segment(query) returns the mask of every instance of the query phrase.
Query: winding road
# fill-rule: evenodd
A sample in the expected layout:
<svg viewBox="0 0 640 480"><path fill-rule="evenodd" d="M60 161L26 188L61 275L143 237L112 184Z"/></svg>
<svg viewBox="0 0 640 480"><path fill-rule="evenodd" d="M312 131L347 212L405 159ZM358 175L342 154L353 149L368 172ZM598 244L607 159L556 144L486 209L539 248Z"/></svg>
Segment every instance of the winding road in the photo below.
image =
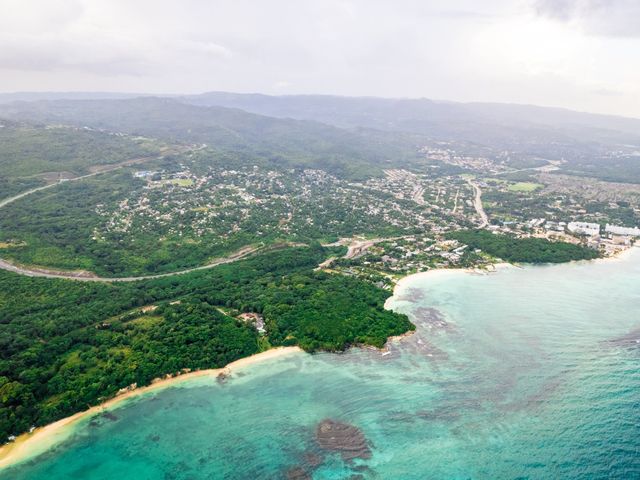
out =
<svg viewBox="0 0 640 480"><path fill-rule="evenodd" d="M132 282L155 279L178 275L182 275L196 271L209 269L217 266L237 261L252 255L260 251L270 250L270 248L262 246L260 247L246 247L226 257L220 258L204 265L174 272L141 276L123 277L102 277L94 275L90 272L82 271L71 272L49 269L16 265L0 258L0 269L9 271L31 277L39 277L72 280L90 282L104 282L108 283L127 282Z"/></svg>
<svg viewBox="0 0 640 480"><path fill-rule="evenodd" d="M6 260L0 258L0 269L31 277L38 277L62 279L91 282L106 282L110 283L121 282L131 282L154 279L177 275L181 275L196 271L208 269L224 264L231 263L243 259L260 251L278 248L278 245L267 247L263 246L247 246L225 257L216 259L204 265L174 272L141 276L121 277L101 277L86 271L65 271L29 266L17 265ZM84 179L134 164L148 161L157 157L145 157L132 159L115 165L101 168L88 174L72 178L29 190L0 201L0 209L31 194L60 185L60 184Z"/></svg>
<svg viewBox="0 0 640 480"><path fill-rule="evenodd" d="M245 258L258 252L278 248L278 245L269 247L262 246L247 246L225 257L216 259L204 265L173 272L140 276L118 277L101 277L86 271L64 271L33 266L18 265L0 258L0 269L31 277L39 277L72 280L90 282L105 282L109 283L122 282L133 282L186 274L192 272L208 269L221 265L231 263ZM146 161L152 158L137 158L84 175L61 181L26 191L12 197L0 201L0 208L4 207L33 193L54 187L63 183L82 180L102 173L106 173L129 165ZM488 217L482 206L482 191L479 185L471 180L467 181L475 190L474 207L481 220L480 228L485 228L489 223ZM392 240L387 238L357 241L350 245L345 258L353 258L362 254L370 247L379 241Z"/></svg>
<svg viewBox="0 0 640 480"><path fill-rule="evenodd" d="M34 193L60 185L64 183L77 181L98 175L103 173L107 173L121 168L139 163L143 163L155 159L161 158L165 155L161 155L158 157L140 157L121 162L117 164L100 166L93 166L93 171L91 173L58 181L53 183L25 191L12 197L10 197L0 201L0 209L18 200Z"/></svg>

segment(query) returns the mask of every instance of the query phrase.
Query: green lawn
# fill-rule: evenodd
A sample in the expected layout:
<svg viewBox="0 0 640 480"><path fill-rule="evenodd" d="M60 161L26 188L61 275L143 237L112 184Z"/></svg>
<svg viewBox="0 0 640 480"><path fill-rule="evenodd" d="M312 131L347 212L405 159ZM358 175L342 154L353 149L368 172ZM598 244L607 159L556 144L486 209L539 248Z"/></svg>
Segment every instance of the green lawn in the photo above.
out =
<svg viewBox="0 0 640 480"><path fill-rule="evenodd" d="M519 182L509 186L507 190L514 192L532 192L538 189L543 187L543 185L538 183L528 182Z"/></svg>
<svg viewBox="0 0 640 480"><path fill-rule="evenodd" d="M171 179L166 182L168 183L179 186L186 187L191 186L194 184L193 180L189 179Z"/></svg>

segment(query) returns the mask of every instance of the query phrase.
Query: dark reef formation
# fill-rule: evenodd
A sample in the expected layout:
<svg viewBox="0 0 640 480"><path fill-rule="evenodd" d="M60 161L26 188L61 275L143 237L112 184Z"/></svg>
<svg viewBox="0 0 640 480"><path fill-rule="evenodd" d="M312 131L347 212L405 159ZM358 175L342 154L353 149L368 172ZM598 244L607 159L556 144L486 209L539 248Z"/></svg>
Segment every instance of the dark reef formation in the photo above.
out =
<svg viewBox="0 0 640 480"><path fill-rule="evenodd" d="M626 334L612 339L608 341L609 344L616 347L627 349L640 349L640 329L634 329Z"/></svg>
<svg viewBox="0 0 640 480"><path fill-rule="evenodd" d="M339 422L329 419L325 419L319 423L316 429L316 441L320 448L329 452L337 452L341 454L343 460L348 461L358 458L367 459L371 457L371 451L366 438L362 432L355 426Z"/></svg>
<svg viewBox="0 0 640 480"><path fill-rule="evenodd" d="M285 478L288 480L311 480L312 478L311 474L306 470L302 467L298 466L297 467L293 467L289 469L285 472Z"/></svg>
<svg viewBox="0 0 640 480"><path fill-rule="evenodd" d="M338 454L355 474L349 478L365 478L357 472L371 471L368 466L354 463L356 459L365 460L371 458L371 449L368 441L360 429L352 425L331 419L323 419L315 428L314 442L306 452L302 455L300 464L289 468L284 471L284 477L288 480L304 480L311 479L313 472L325 462L327 455Z"/></svg>

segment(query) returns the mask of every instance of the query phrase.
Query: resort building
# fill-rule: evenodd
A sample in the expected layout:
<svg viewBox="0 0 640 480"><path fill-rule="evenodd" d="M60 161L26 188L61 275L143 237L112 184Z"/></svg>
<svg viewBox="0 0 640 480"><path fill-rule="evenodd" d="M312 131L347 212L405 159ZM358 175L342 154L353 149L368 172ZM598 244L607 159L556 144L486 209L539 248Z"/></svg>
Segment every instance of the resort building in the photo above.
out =
<svg viewBox="0 0 640 480"><path fill-rule="evenodd" d="M568 222L567 228L571 233L580 235L597 236L600 234L600 225L596 223L580 222Z"/></svg>
<svg viewBox="0 0 640 480"><path fill-rule="evenodd" d="M605 230L608 234L609 233L617 235L630 236L636 236L640 237L640 228L634 227L627 227L611 225L607 224Z"/></svg>

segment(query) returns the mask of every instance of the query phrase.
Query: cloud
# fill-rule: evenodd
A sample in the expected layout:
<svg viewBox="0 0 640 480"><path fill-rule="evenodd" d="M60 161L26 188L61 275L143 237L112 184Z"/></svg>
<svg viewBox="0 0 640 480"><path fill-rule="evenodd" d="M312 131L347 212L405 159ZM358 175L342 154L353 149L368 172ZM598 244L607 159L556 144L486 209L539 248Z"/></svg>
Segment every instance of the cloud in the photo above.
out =
<svg viewBox="0 0 640 480"><path fill-rule="evenodd" d="M25 5L25 0L0 0L0 31L63 31L83 16L85 12L84 5L78 0L47 0Z"/></svg>
<svg viewBox="0 0 640 480"><path fill-rule="evenodd" d="M184 42L178 42L178 46L183 48L187 51L192 53L201 54L210 57L229 59L233 57L233 53L229 48L211 41L204 41L200 42L194 41L188 41Z"/></svg>
<svg viewBox="0 0 640 480"><path fill-rule="evenodd" d="M624 92L618 90L614 90L606 88L598 88L600 89L596 89L592 90L593 93L600 96L611 97L616 97L623 96Z"/></svg>
<svg viewBox="0 0 640 480"><path fill-rule="evenodd" d="M564 22L575 24L589 34L596 35L618 37L640 37L640 2L636 0L536 0L533 5L534 10L538 15Z"/></svg>
<svg viewBox="0 0 640 480"><path fill-rule="evenodd" d="M273 86L274 86L275 89L286 89L292 86L292 83L288 81L284 80L278 80L280 81L276 81Z"/></svg>
<svg viewBox="0 0 640 480"><path fill-rule="evenodd" d="M422 97L468 101L502 101L549 104L581 109L640 115L640 77L639 0L482 0L419 1L415 0L199 0L0 0L0 91L32 90L133 91L152 93L194 93L212 90L294 94L313 93L399 97ZM596 93L600 89L622 92L616 97Z"/></svg>
<svg viewBox="0 0 640 480"><path fill-rule="evenodd" d="M107 75L116 74L141 75L149 70L149 62L145 57L145 52L128 42L106 37L76 35L69 37L59 37L54 35L8 34L0 33L0 69L28 71L43 71L60 70L83 71Z"/></svg>
<svg viewBox="0 0 640 480"><path fill-rule="evenodd" d="M533 7L537 14L541 16L545 16L563 21L569 21L573 16L577 6L575 0L538 0L534 3Z"/></svg>
<svg viewBox="0 0 640 480"><path fill-rule="evenodd" d="M190 18L191 23L174 26L172 12L166 8L162 14L149 9L138 12L126 7L126 3L116 0L104 3L90 0L60 0L32 1L0 0L0 9L11 13L0 17L0 70L32 71L37 72L58 71L82 72L106 76L142 76L161 75L170 65L193 69L193 65L206 65L231 59L233 55L231 50L217 41L204 27L207 15L200 19ZM33 3L40 3L35 9Z"/></svg>

